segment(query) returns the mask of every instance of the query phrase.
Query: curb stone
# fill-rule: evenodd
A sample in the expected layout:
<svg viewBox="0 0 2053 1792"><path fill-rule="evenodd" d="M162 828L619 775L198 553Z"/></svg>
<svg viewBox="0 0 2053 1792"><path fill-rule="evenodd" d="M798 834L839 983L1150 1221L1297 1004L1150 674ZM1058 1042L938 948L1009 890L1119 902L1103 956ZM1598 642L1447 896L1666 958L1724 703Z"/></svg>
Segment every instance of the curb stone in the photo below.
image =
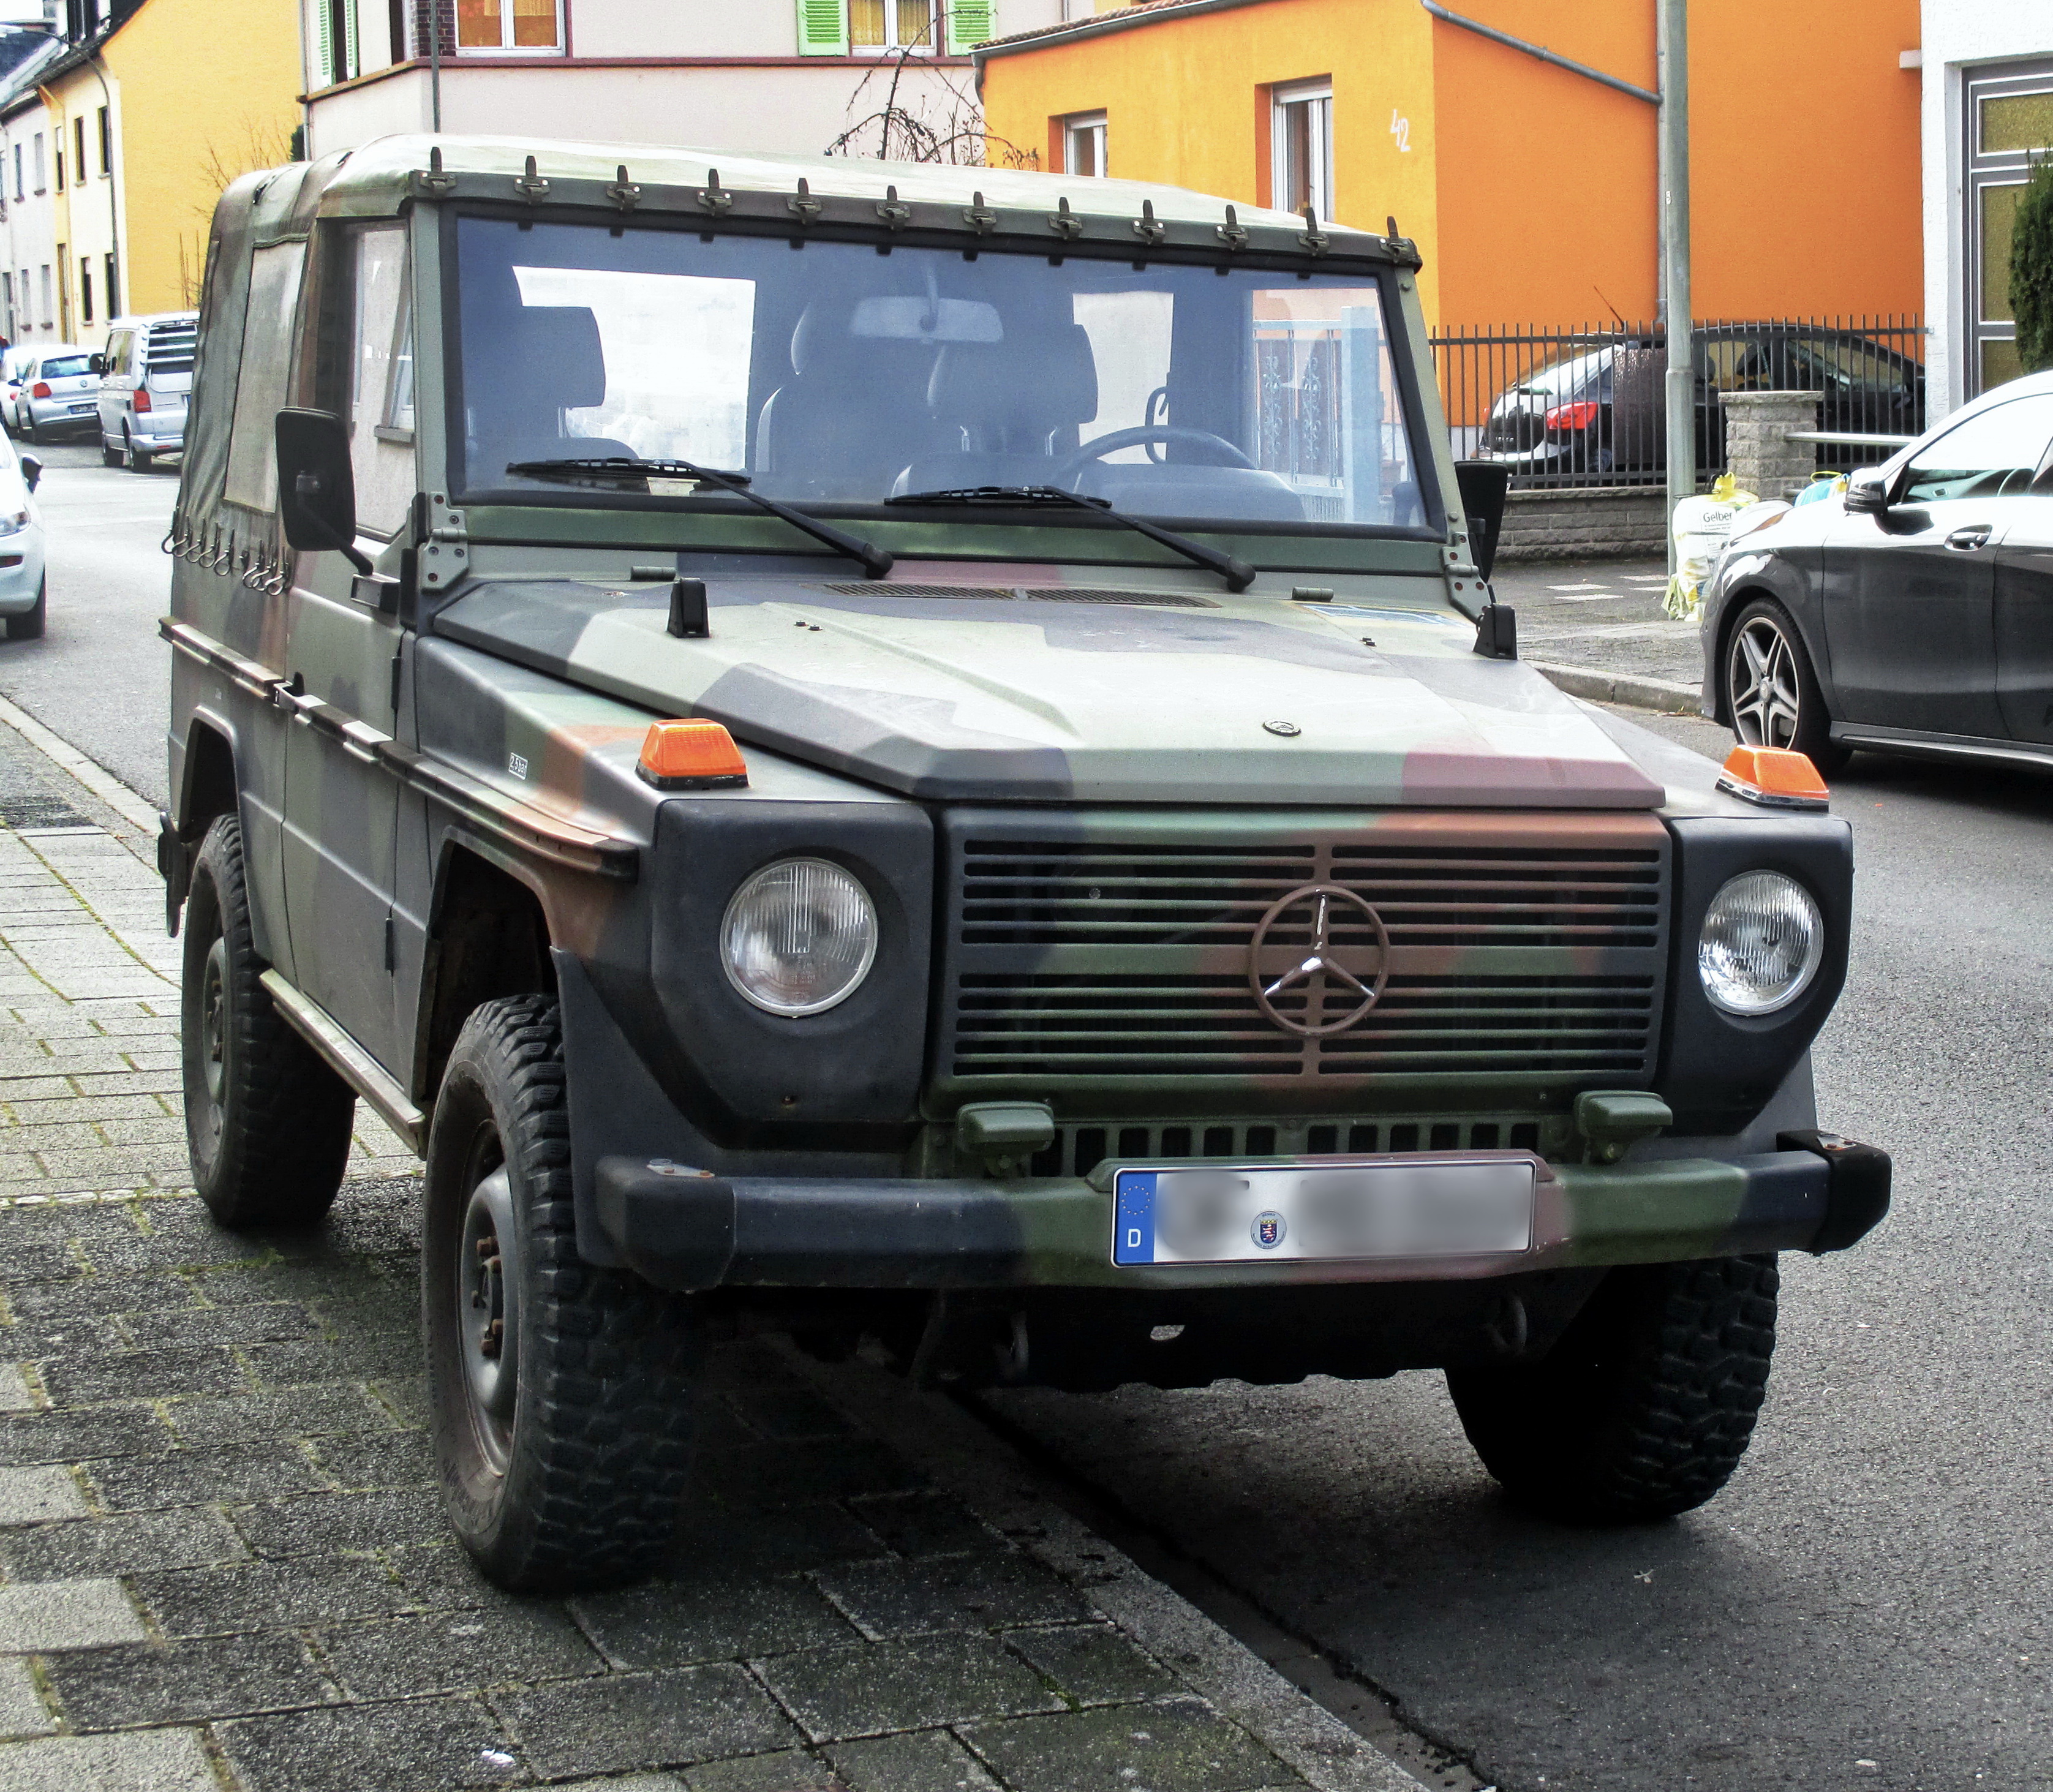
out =
<svg viewBox="0 0 2053 1792"><path fill-rule="evenodd" d="M1057 1504L1039 1485L1036 1470L943 1395L914 1391L895 1378L859 1363L830 1367L793 1352L791 1365L871 1434L876 1435L1072 1587L1106 1620L1164 1661L1228 1719L1241 1726L1321 1792L1427 1792L1423 1783L1266 1663L1233 1636Z"/></svg>
<svg viewBox="0 0 2053 1792"><path fill-rule="evenodd" d="M1702 693L1697 687L1660 679L1529 660L1525 662L1565 693L1586 700L1634 706L1670 714L1701 715Z"/></svg>

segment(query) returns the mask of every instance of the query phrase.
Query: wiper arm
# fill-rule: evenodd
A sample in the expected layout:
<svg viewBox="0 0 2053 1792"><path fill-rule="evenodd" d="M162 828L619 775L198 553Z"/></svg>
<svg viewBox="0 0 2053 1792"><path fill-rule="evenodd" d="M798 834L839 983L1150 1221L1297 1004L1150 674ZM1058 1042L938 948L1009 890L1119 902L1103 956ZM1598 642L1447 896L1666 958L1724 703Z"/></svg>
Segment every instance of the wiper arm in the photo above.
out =
<svg viewBox="0 0 2053 1792"><path fill-rule="evenodd" d="M510 463L505 470L510 474L574 483L582 480L618 482L653 477L686 478L730 492L861 563L869 577L883 578L895 564L893 555L866 539L846 532L750 488L748 475L720 472L678 459L649 460L617 457L550 459Z"/></svg>
<svg viewBox="0 0 2053 1792"><path fill-rule="evenodd" d="M894 496L885 501L890 505L928 504L1009 505L1058 505L1104 515L1222 576L1231 592L1245 591L1256 578L1256 570L1235 556L1116 509L1106 500L1052 486L982 486L948 488Z"/></svg>

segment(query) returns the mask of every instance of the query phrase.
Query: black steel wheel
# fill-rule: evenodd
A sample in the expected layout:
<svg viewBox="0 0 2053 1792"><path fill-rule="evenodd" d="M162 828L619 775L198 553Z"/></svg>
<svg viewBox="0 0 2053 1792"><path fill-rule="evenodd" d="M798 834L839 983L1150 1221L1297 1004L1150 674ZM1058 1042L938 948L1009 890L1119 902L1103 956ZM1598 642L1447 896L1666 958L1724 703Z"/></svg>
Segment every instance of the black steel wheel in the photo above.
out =
<svg viewBox="0 0 2053 1792"><path fill-rule="evenodd" d="M1568 1523L1600 1525L1652 1522L1705 1504L1725 1484L1747 1449L1764 1395L1774 1343L1780 1276L1772 1255L1614 1269L1546 1357L1530 1367L1449 1370L1447 1383L1466 1433L1486 1467L1517 1505Z"/></svg>
<svg viewBox="0 0 2053 1792"><path fill-rule="evenodd" d="M489 1577L508 1590L563 1592L620 1584L650 1574L668 1553L680 1519L701 1344L693 1306L630 1274L587 1265L576 1250L565 1073L556 1004L544 996L523 996L488 1002L471 1015L455 1043L434 1110L426 1174L422 1288L432 1425L445 1507L460 1540Z"/></svg>
<svg viewBox="0 0 2053 1792"><path fill-rule="evenodd" d="M45 579L39 586L37 599L30 611L6 618L6 636L8 640L40 639L45 633L47 610L47 583Z"/></svg>
<svg viewBox="0 0 2053 1792"><path fill-rule="evenodd" d="M1831 718L1801 636L1785 610L1771 599L1758 598L1747 603L1734 619L1727 638L1724 659L1725 694L1735 735L1742 743L1799 751L1809 756L1821 771L1835 771L1844 764L1847 751L1834 744L1830 735Z"/></svg>
<svg viewBox="0 0 2053 1792"><path fill-rule="evenodd" d="M346 1167L354 1108L354 1093L286 1022L260 980L266 967L254 947L238 820L232 814L216 818L196 855L184 920L181 1036L183 1095L190 1162L197 1191L218 1223L230 1228L301 1228L318 1225L336 1199Z"/></svg>

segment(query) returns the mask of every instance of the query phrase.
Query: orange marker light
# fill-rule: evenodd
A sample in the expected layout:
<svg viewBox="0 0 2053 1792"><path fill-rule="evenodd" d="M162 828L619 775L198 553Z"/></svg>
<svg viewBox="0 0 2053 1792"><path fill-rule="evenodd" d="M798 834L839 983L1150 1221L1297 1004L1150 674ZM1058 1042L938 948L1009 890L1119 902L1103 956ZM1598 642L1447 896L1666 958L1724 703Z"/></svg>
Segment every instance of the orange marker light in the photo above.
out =
<svg viewBox="0 0 2053 1792"><path fill-rule="evenodd" d="M676 720L652 723L645 738L636 770L643 780L661 790L682 790L745 786L748 782L746 763L726 727L716 722L699 720Z"/></svg>
<svg viewBox="0 0 2053 1792"><path fill-rule="evenodd" d="M1725 760L1717 787L1730 794L1768 806L1822 808L1827 806L1830 790L1807 755L1789 750L1743 744L1736 747Z"/></svg>

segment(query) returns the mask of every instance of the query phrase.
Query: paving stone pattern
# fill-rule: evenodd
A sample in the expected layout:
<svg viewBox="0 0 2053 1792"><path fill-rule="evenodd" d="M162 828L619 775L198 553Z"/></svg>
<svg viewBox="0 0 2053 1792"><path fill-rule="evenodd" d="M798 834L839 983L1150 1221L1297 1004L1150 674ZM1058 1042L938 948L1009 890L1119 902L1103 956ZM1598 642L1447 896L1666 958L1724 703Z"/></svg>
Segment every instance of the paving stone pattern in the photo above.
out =
<svg viewBox="0 0 2053 1792"><path fill-rule="evenodd" d="M367 1124L336 1213L314 1237L232 1235L214 1228L186 1188L175 1060L176 943L164 939L155 875L107 833L31 805L0 836L0 1789L132 1787L321 1792L600 1782L617 1792L942 1792L1010 1786L1018 1792L1223 1792L1308 1782L1093 1602L1088 1586L1052 1570L823 1396L791 1359L761 1343L716 1350L682 1543L664 1579L571 1602L513 1599L483 1582L447 1537L425 1437L417 1340L417 1182L390 1136Z"/></svg>

